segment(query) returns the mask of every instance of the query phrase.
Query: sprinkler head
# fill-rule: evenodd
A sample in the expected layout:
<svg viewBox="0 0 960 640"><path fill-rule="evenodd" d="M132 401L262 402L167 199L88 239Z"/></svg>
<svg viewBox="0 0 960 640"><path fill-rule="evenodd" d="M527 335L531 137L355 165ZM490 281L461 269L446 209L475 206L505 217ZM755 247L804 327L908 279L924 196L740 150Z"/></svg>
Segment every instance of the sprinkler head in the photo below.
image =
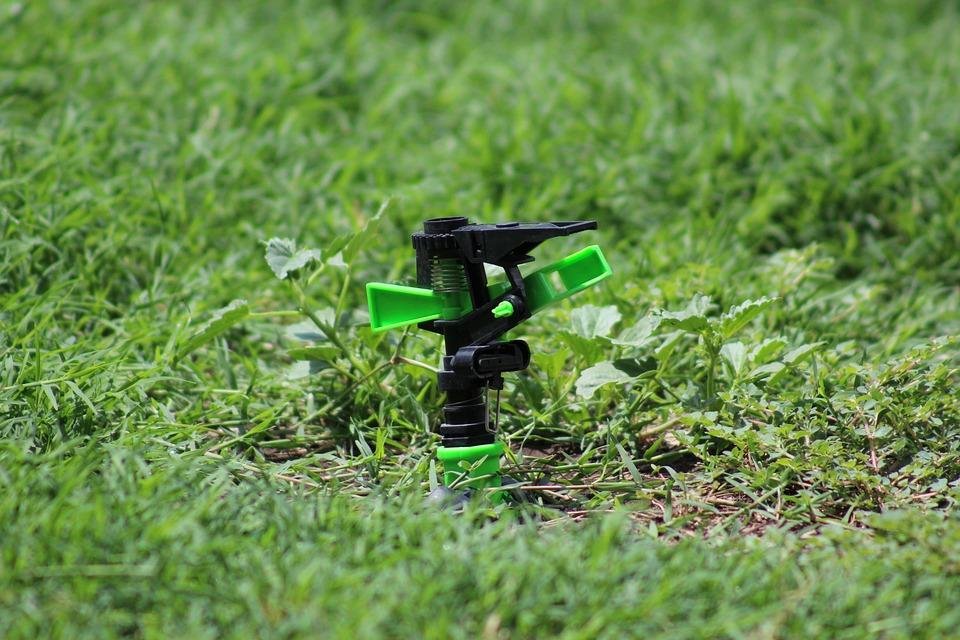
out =
<svg viewBox="0 0 960 640"><path fill-rule="evenodd" d="M535 260L529 253L546 240L598 228L596 221L568 221L544 223L524 223L472 224L466 217L431 218L411 238L416 254L417 287L369 282L366 287L372 330L382 331L412 324L444 336L444 352L438 377L439 388L448 396L438 430L442 440L437 455L443 467L445 485L452 489L484 489L501 486L500 459L504 449L490 423L486 392L503 389L503 373L523 370L530 364L530 347L522 340L501 340L503 335L551 304L574 295L610 276L612 272L600 248L596 244L523 276L518 266ZM492 284L488 283L484 263L503 268L505 279ZM490 493L493 500L503 500L501 490Z"/></svg>

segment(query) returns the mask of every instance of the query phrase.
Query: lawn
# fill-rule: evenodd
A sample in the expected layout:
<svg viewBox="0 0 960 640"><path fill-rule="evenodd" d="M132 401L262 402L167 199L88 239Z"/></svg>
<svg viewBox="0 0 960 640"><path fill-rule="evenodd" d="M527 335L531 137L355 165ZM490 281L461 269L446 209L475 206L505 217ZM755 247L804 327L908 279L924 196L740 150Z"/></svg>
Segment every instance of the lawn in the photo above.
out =
<svg viewBox="0 0 960 640"><path fill-rule="evenodd" d="M64 1L0 3L0 637L852 638L960 638L960 10L953 3L385 2L118 2ZM366 281L412 283L416 270L409 236L428 218L451 214L485 222L596 219L599 231L545 244L536 254L541 264L597 241L614 269L613 278L532 318L515 333L534 348L531 369L508 377L499 408L505 472L518 481L513 503L497 505L479 495L458 514L423 501L436 482L439 340L423 330L370 332L364 294ZM289 272L264 260L269 239L305 252Z"/></svg>

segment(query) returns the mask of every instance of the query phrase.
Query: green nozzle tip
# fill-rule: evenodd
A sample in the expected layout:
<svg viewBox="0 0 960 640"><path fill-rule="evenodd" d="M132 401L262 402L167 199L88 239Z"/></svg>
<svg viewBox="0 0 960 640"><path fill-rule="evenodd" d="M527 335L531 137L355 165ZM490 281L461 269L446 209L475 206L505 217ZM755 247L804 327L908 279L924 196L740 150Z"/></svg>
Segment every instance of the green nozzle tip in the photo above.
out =
<svg viewBox="0 0 960 640"><path fill-rule="evenodd" d="M502 301L492 309L492 314L495 318L499 318L512 316L514 312L514 308L511 302L505 300Z"/></svg>

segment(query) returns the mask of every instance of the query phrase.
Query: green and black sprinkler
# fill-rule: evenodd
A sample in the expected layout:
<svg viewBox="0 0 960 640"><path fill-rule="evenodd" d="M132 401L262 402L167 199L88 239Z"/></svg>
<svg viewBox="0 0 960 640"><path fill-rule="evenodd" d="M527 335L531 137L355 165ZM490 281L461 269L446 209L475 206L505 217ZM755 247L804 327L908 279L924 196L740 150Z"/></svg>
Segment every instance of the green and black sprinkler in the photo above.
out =
<svg viewBox="0 0 960 640"><path fill-rule="evenodd" d="M372 282L366 285L372 330L382 331L417 323L421 328L443 335L446 349L438 375L438 388L446 393L438 458L442 463L445 486L458 489L484 489L501 486L500 459L504 449L490 423L487 398L488 389L502 390L504 372L525 370L530 361L530 347L522 340L499 340L505 334L543 308L598 283L612 273L599 247L592 245L523 277L518 266L535 260L529 253L545 240L598 228L596 221L573 221L542 223L471 224L466 217L447 217L426 220L422 231L411 235L417 262L417 287ZM506 280L488 285L484 263L503 268ZM503 492L493 491L490 497L501 502Z"/></svg>

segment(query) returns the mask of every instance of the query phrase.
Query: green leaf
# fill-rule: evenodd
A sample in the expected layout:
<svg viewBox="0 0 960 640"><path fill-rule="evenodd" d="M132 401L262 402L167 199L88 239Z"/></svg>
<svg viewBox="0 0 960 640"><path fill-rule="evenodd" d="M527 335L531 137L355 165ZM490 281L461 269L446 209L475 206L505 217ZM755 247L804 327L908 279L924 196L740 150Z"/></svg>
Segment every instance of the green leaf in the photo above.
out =
<svg viewBox="0 0 960 640"><path fill-rule="evenodd" d="M356 233L347 233L335 236L330 241L325 244L324 249L327 255L331 256L342 255L341 252L344 247L355 237Z"/></svg>
<svg viewBox="0 0 960 640"><path fill-rule="evenodd" d="M730 367L734 377L738 379L747 361L747 348L742 342L731 342L723 345L720 350L720 354Z"/></svg>
<svg viewBox="0 0 960 640"><path fill-rule="evenodd" d="M569 351L581 358L589 362L596 361L603 357L603 352L609 345L600 342L600 340L589 339L574 334L569 331L563 331L559 336Z"/></svg>
<svg viewBox="0 0 960 640"><path fill-rule="evenodd" d="M693 333L701 334L706 332L709 326L709 321L707 315L711 305L710 298L697 293L684 310L676 312L661 311L659 317L659 325L674 328Z"/></svg>
<svg viewBox="0 0 960 640"><path fill-rule="evenodd" d="M323 361L330 362L336 359L339 354L339 350L333 346L309 346L307 347L295 347L288 350L287 352L290 357L296 360L300 360Z"/></svg>
<svg viewBox="0 0 960 640"><path fill-rule="evenodd" d="M732 307L729 311L722 315L719 322L720 332L724 340L731 337L741 330L767 308L779 301L779 298L765 297L757 300L748 300L739 305Z"/></svg>
<svg viewBox="0 0 960 640"><path fill-rule="evenodd" d="M620 346L643 347L647 346L654 340L653 333L659 325L660 318L655 316L647 316L639 320L633 325L622 331L616 338L612 338L611 342Z"/></svg>
<svg viewBox="0 0 960 640"><path fill-rule="evenodd" d="M289 367L286 372L286 377L290 380L298 380L318 373L331 367L325 362L316 360L298 360Z"/></svg>
<svg viewBox="0 0 960 640"><path fill-rule="evenodd" d="M311 342L317 342L327 340L326 336L321 332L311 320L307 320L287 326L284 331L286 338L293 340L299 340Z"/></svg>
<svg viewBox="0 0 960 640"><path fill-rule="evenodd" d="M598 388L607 384L626 382L631 380L631 376L617 368L610 362L605 361L591 367L583 371L576 382L576 391L579 396L587 399L592 398Z"/></svg>
<svg viewBox="0 0 960 640"><path fill-rule="evenodd" d="M785 364L790 365L795 365L812 356L824 343L822 342L818 342L816 343L806 344L796 348L787 353L782 359Z"/></svg>
<svg viewBox="0 0 960 640"><path fill-rule="evenodd" d="M786 340L779 338L770 338L755 346L750 350L749 360L754 363L761 364L768 362L780 352L787 344Z"/></svg>
<svg viewBox="0 0 960 640"><path fill-rule="evenodd" d="M621 458L628 470L635 483L639 486L642 486L642 477L632 458L623 446L619 443L617 443L616 448Z"/></svg>
<svg viewBox="0 0 960 640"><path fill-rule="evenodd" d="M750 372L749 379L754 380L767 378L769 382L774 382L779 379L786 370L786 366L781 362L771 362L757 367Z"/></svg>
<svg viewBox="0 0 960 640"><path fill-rule="evenodd" d="M359 251L376 240L375 236L383 218L383 214L389 204L389 199L381 205L376 214L367 220L362 229L351 237L342 250L342 260L347 264L351 264Z"/></svg>
<svg viewBox="0 0 960 640"><path fill-rule="evenodd" d="M226 306L215 312L211 319L199 328L180 348L178 352L178 358L181 358L223 333L231 327L245 320L250 314L250 309L246 300L237 299L233 301Z"/></svg>
<svg viewBox="0 0 960 640"><path fill-rule="evenodd" d="M675 328L687 332L700 334L705 332L709 326L709 321L705 316L695 315L688 315L683 312L665 312L661 317L660 322L660 326Z"/></svg>
<svg viewBox="0 0 960 640"><path fill-rule="evenodd" d="M713 307L715 306L710 296L702 294L695 294L685 309L685 312L694 315L698 315L707 316Z"/></svg>
<svg viewBox="0 0 960 640"><path fill-rule="evenodd" d="M656 348L655 353L658 360L663 361L667 360L684 337L685 335L683 331L674 331L664 335L662 343Z"/></svg>
<svg viewBox="0 0 960 640"><path fill-rule="evenodd" d="M278 279L283 280L292 272L302 268L312 261L321 261L321 251L314 249L305 249L297 250L294 240L283 238L272 238L266 242L265 258L269 266Z"/></svg>
<svg viewBox="0 0 960 640"><path fill-rule="evenodd" d="M574 310L571 314L570 331L576 335L589 339L609 336L616 323L621 319L621 315L615 306L598 307L593 305L585 305Z"/></svg>
<svg viewBox="0 0 960 640"><path fill-rule="evenodd" d="M300 322L290 325L285 328L285 338L292 340L300 340L310 342L327 342L328 338L312 320L307 319ZM335 319L333 310L329 308L323 308L315 311L314 314L319 321L323 322L328 326L333 326Z"/></svg>
<svg viewBox="0 0 960 640"><path fill-rule="evenodd" d="M654 371L657 367L657 363L656 358L648 357L646 358L623 358L615 360L613 364L616 368L625 373L630 377L635 378L647 373Z"/></svg>
<svg viewBox="0 0 960 640"><path fill-rule="evenodd" d="M565 374L566 363L569 357L569 352L562 349L552 352L538 353L535 361L536 367L542 371L548 380L560 380Z"/></svg>
<svg viewBox="0 0 960 640"><path fill-rule="evenodd" d="M340 269L346 268L349 265L344 261L342 252L338 252L330 257L325 262L326 265Z"/></svg>

